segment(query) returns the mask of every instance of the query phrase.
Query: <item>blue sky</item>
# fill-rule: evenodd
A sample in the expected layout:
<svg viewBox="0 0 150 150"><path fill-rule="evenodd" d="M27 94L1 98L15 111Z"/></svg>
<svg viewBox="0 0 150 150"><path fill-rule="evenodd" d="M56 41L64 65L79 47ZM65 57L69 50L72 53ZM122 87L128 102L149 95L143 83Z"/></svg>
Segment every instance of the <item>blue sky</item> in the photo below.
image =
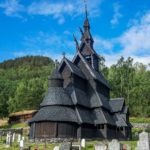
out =
<svg viewBox="0 0 150 150"><path fill-rule="evenodd" d="M83 0L20 0L0 0L0 62L17 57L28 55L41 55L48 56L54 59L62 59L62 53L65 52L67 57L71 59L75 52L75 46L73 41L72 34L74 33L80 42L80 36L79 27L83 27L83 22L85 17ZM129 56L134 58L135 62L138 61L146 64L150 63L150 0L121 0L123 1L115 0L87 0L89 18L91 26L91 32L95 41L95 50L106 58L106 64L109 66L117 61L120 56L129 57Z"/></svg>

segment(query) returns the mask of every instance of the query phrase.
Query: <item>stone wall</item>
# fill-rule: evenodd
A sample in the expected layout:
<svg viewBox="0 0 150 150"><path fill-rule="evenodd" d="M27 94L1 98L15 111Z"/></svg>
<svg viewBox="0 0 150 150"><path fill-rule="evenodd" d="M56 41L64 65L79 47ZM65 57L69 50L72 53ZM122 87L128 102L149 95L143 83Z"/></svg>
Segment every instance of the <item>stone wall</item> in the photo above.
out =
<svg viewBox="0 0 150 150"><path fill-rule="evenodd" d="M150 128L150 123L131 123L133 127L134 128L138 128L145 129Z"/></svg>

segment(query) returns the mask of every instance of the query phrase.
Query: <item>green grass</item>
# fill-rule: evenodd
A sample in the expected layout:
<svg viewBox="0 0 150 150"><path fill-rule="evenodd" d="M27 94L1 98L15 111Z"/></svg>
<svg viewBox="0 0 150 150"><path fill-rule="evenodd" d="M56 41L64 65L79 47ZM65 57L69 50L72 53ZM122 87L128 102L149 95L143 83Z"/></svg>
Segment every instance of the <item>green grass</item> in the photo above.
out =
<svg viewBox="0 0 150 150"><path fill-rule="evenodd" d="M3 126L0 127L1 129L5 129L12 128L12 129L19 128L27 128L29 126L25 123L15 123L17 124L13 124L11 125L7 124Z"/></svg>
<svg viewBox="0 0 150 150"><path fill-rule="evenodd" d="M139 117L141 118L137 117L130 117L129 119L131 123L150 123L150 118L145 118Z"/></svg>

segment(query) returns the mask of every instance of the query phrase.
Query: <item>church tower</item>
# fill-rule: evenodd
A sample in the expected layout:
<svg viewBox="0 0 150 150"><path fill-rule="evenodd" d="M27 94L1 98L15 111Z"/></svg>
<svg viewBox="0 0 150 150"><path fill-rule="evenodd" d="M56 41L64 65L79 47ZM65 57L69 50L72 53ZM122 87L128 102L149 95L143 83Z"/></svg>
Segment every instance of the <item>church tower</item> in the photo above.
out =
<svg viewBox="0 0 150 150"><path fill-rule="evenodd" d="M82 34L81 39L80 49L79 50L84 57L92 67L94 69L97 71L99 70L99 57L97 53L95 51L93 47L94 41L92 36L90 32L90 25L88 17L87 6L85 3L85 20L83 25L83 29L85 30L82 30L82 28L80 28L81 36Z"/></svg>

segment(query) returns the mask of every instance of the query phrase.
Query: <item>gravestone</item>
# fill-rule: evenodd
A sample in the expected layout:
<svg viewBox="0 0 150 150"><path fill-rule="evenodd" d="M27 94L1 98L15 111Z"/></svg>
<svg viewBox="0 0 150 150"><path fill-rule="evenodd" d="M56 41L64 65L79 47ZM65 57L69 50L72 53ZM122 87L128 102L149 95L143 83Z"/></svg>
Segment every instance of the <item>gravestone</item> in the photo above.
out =
<svg viewBox="0 0 150 150"><path fill-rule="evenodd" d="M60 150L71 150L71 143L67 142L63 143L62 143L60 147Z"/></svg>
<svg viewBox="0 0 150 150"><path fill-rule="evenodd" d="M12 136L10 131L8 134L7 132L6 141L6 147L10 147L12 144Z"/></svg>
<svg viewBox="0 0 150 150"><path fill-rule="evenodd" d="M121 144L117 141L119 140L114 139L110 142L109 142L108 146L108 150L120 150L121 148Z"/></svg>
<svg viewBox="0 0 150 150"><path fill-rule="evenodd" d="M95 144L94 146L95 150L107 150L107 146L104 144Z"/></svg>
<svg viewBox="0 0 150 150"><path fill-rule="evenodd" d="M85 148L86 147L86 143L85 139L81 139L81 147Z"/></svg>
<svg viewBox="0 0 150 150"><path fill-rule="evenodd" d="M15 133L13 133L12 140L13 143L15 140Z"/></svg>
<svg viewBox="0 0 150 150"><path fill-rule="evenodd" d="M59 146L56 146L52 149L55 150L59 150Z"/></svg>
<svg viewBox="0 0 150 150"><path fill-rule="evenodd" d="M19 145L21 150L25 149L24 148L24 143L23 139L21 140L20 141Z"/></svg>
<svg viewBox="0 0 150 150"><path fill-rule="evenodd" d="M18 138L17 141L20 142L21 138L21 134L18 134Z"/></svg>
<svg viewBox="0 0 150 150"><path fill-rule="evenodd" d="M147 132L143 132L139 134L139 140L137 144L137 150L150 150L150 141L149 136Z"/></svg>

